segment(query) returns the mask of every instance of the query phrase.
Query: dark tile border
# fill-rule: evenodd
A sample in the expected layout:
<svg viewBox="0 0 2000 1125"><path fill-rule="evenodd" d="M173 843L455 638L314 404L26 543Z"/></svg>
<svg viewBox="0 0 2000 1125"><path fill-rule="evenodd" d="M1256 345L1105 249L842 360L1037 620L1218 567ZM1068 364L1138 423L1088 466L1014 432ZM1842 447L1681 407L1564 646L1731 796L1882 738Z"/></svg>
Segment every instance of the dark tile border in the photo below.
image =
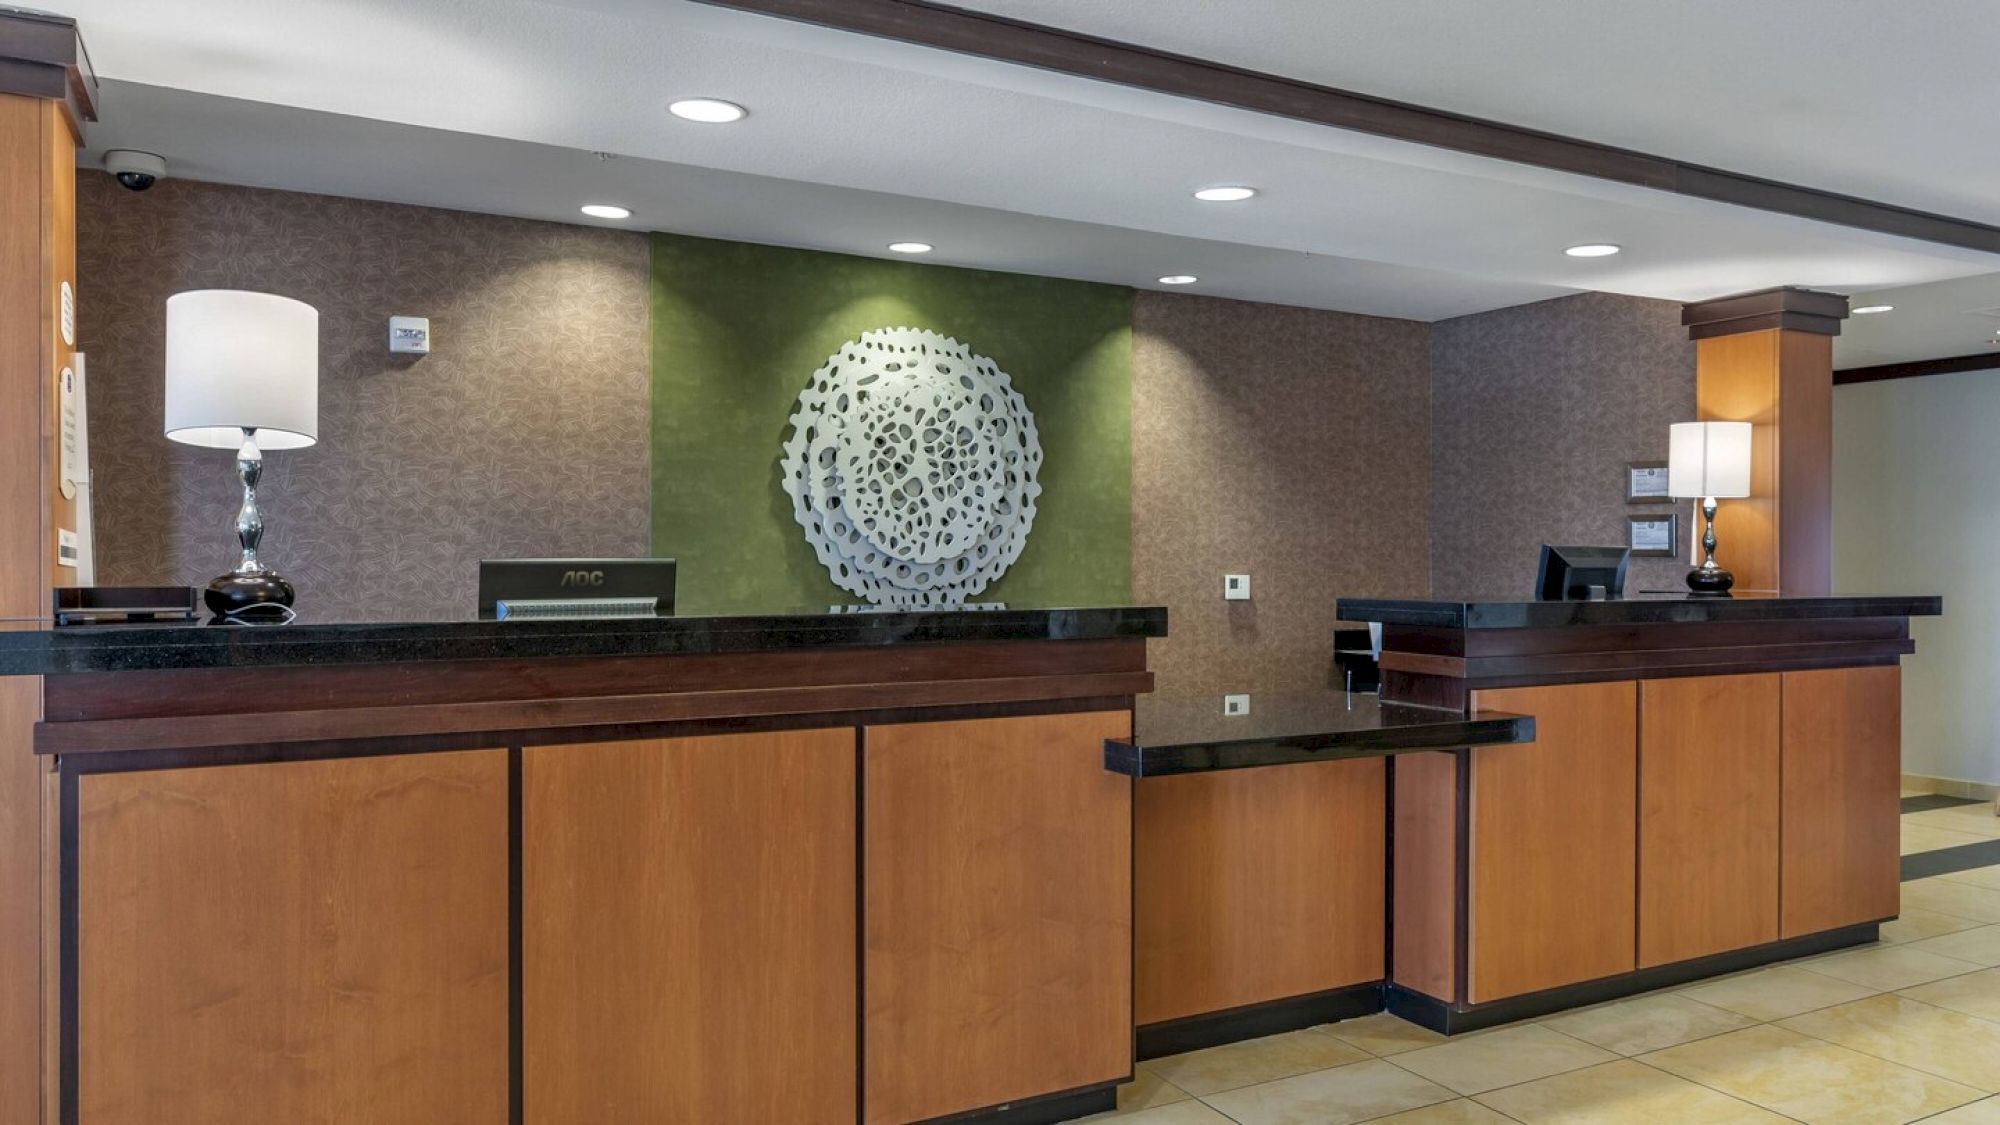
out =
<svg viewBox="0 0 2000 1125"><path fill-rule="evenodd" d="M1901 813L1906 814L1946 808L1985 804L1986 800L1978 799L1962 798L1939 794L1927 794L1901 798Z"/></svg>
<svg viewBox="0 0 2000 1125"><path fill-rule="evenodd" d="M1905 882L2000 864L2000 837L1977 843L1910 854L1901 857L1901 880Z"/></svg>

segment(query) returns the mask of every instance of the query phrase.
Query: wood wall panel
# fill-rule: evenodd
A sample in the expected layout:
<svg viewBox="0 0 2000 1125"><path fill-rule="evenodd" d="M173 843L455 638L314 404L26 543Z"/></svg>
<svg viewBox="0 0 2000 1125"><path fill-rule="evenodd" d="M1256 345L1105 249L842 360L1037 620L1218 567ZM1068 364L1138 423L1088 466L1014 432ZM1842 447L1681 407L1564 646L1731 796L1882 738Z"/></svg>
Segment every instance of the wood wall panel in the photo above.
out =
<svg viewBox="0 0 2000 1125"><path fill-rule="evenodd" d="M1895 916L1899 912L1900 668L1873 667L1784 673L1783 678L1782 890L1781 933L1787 938Z"/></svg>
<svg viewBox="0 0 2000 1125"><path fill-rule="evenodd" d="M1635 966L1635 913L1636 685L1631 683L1587 684L1477 691L1473 709L1523 713L1536 717L1535 742L1471 750L1471 865L1468 1000L1480 1002L1631 971Z"/></svg>
<svg viewBox="0 0 2000 1125"><path fill-rule="evenodd" d="M844 728L529 748L523 759L523 955L526 1121L543 1125L598 1121L694 1125L722 1122L852 1123L856 1098L855 733Z"/></svg>
<svg viewBox="0 0 2000 1125"><path fill-rule="evenodd" d="M1779 329L1702 339L1695 343L1697 368L1697 417L1703 420L1747 421L1753 423L1752 497L1719 500L1716 521L1717 563L1732 572L1738 593L1776 593L1780 575L1779 444L1780 424Z"/></svg>
<svg viewBox="0 0 2000 1125"><path fill-rule="evenodd" d="M1132 1068L1132 781L1102 769L1103 740L1131 736L1129 711L868 727L864 733L864 1122L894 1125L1124 1078Z"/></svg>
<svg viewBox="0 0 2000 1125"><path fill-rule="evenodd" d="M1780 510L1779 591L1788 596L1821 596L1833 594L1832 337L1811 332L1781 331L1779 345L1780 386L1782 427L1779 446Z"/></svg>
<svg viewBox="0 0 2000 1125"><path fill-rule="evenodd" d="M508 796L506 751L489 751L90 775L79 778L79 1064L81 1121L89 1125L300 1125L493 1123L508 1113Z"/></svg>
<svg viewBox="0 0 2000 1125"><path fill-rule="evenodd" d="M31 732L40 705L40 679L0 677L0 1124L24 1125L38 1119L43 1062L39 1049L43 1023L41 945L43 930L43 809L45 763L32 755Z"/></svg>
<svg viewBox="0 0 2000 1125"><path fill-rule="evenodd" d="M1779 929L1780 677L1775 673L1644 681L1640 686L1638 965L1643 968L1776 941Z"/></svg>
<svg viewBox="0 0 2000 1125"><path fill-rule="evenodd" d="M1394 824L1391 979L1399 985L1447 1002L1457 1001L1458 845L1457 805L1458 753L1424 752L1394 757Z"/></svg>
<svg viewBox="0 0 2000 1125"><path fill-rule="evenodd" d="M1135 1020L1141 1025L1382 979L1384 975L1385 759L1373 758L1163 777L1137 782L1135 826Z"/></svg>

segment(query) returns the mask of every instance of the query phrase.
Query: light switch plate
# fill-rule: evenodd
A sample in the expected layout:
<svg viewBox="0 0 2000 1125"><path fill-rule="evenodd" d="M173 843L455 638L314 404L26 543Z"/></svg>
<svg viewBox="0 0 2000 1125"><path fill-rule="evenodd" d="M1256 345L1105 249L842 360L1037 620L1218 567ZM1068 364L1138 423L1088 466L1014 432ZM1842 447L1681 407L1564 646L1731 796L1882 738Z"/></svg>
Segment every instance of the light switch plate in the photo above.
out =
<svg viewBox="0 0 2000 1125"><path fill-rule="evenodd" d="M419 317L392 316L389 321L390 353L424 355L431 352L429 318Z"/></svg>
<svg viewBox="0 0 2000 1125"><path fill-rule="evenodd" d="M1250 577L1246 574L1225 575L1224 592L1225 600L1250 600Z"/></svg>
<svg viewBox="0 0 2000 1125"><path fill-rule="evenodd" d="M1239 716L1248 715L1250 711L1250 694L1225 694L1223 698L1223 712L1225 716Z"/></svg>

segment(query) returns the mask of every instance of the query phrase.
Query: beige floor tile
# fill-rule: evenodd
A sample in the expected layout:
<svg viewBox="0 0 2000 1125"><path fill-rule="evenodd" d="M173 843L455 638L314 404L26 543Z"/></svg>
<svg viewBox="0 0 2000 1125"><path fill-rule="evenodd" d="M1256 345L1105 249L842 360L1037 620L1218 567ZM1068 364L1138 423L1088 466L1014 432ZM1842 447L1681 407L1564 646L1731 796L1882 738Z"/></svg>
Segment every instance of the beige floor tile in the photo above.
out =
<svg viewBox="0 0 2000 1125"><path fill-rule="evenodd" d="M2000 923L2000 891L1942 878L1927 878L1902 884L1902 904L1905 909L1916 908L1991 923Z"/></svg>
<svg viewBox="0 0 2000 1125"><path fill-rule="evenodd" d="M1808 1011L1862 998L1879 990L1783 964L1682 989L1682 995L1762 1021L1776 1020Z"/></svg>
<svg viewBox="0 0 2000 1125"><path fill-rule="evenodd" d="M1964 1106L1925 1120L1924 1125L2000 1125L2000 1097L1994 1097Z"/></svg>
<svg viewBox="0 0 2000 1125"><path fill-rule="evenodd" d="M1543 1020L1546 1026L1627 1057L1747 1026L1755 1022L1752 1017L1704 1003L1678 993L1663 993L1623 1000Z"/></svg>
<svg viewBox="0 0 2000 1125"><path fill-rule="evenodd" d="M1344 1125L1449 1100L1452 1092L1385 1061L1375 1059L1212 1095L1205 1100L1240 1125Z"/></svg>
<svg viewBox="0 0 2000 1125"><path fill-rule="evenodd" d="M1469 1099L1459 1099L1371 1120L1367 1125L1511 1125L1513 1119Z"/></svg>
<svg viewBox="0 0 2000 1125"><path fill-rule="evenodd" d="M1444 1042L1446 1037L1386 1012L1381 1012L1332 1024L1320 1025L1314 1029L1375 1055L1384 1057Z"/></svg>
<svg viewBox="0 0 2000 1125"><path fill-rule="evenodd" d="M1760 1026L1692 1042L1643 1056L1641 1061L1735 1097L1815 1125L1897 1125L1976 1100L1981 1095L1975 1089L1777 1026Z"/></svg>
<svg viewBox="0 0 2000 1125"><path fill-rule="evenodd" d="M1994 816L1994 806L1988 802L1974 805L1956 806L1903 815L1901 823L1905 826L1915 825L1989 837L2000 837L2000 816Z"/></svg>
<svg viewBox="0 0 2000 1125"><path fill-rule="evenodd" d="M2000 967L1966 975L1933 982L1903 990L1900 994L1923 1002L2000 1023Z"/></svg>
<svg viewBox="0 0 2000 1125"><path fill-rule="evenodd" d="M1104 1117L1122 1115L1188 1100L1191 1095L1170 1083L1151 1070L1146 1063L1135 1068L1133 1081L1118 1087L1118 1108L1115 1114L1098 1115Z"/></svg>
<svg viewBox="0 0 2000 1125"><path fill-rule="evenodd" d="M1787 1019L1781 1026L1991 1093L2000 1092L2000 1025L1893 993Z"/></svg>
<svg viewBox="0 0 2000 1125"><path fill-rule="evenodd" d="M1989 967L2000 966L2000 925L1988 925L1913 943L1907 947Z"/></svg>
<svg viewBox="0 0 2000 1125"><path fill-rule="evenodd" d="M1657 1125L1668 1121L1680 1125L1784 1125L1786 1118L1719 1092L1628 1059L1551 1077L1479 1095L1480 1101L1527 1125Z"/></svg>
<svg viewBox="0 0 2000 1125"><path fill-rule="evenodd" d="M1881 925L1880 934L1882 942L1894 944L1908 943L1979 927L1980 922L1925 910L1911 909L1905 911L1896 919Z"/></svg>
<svg viewBox="0 0 2000 1125"><path fill-rule="evenodd" d="M1359 1049L1316 1031L1300 1030L1148 1061L1145 1065L1164 1080L1196 1097L1367 1059L1369 1055Z"/></svg>
<svg viewBox="0 0 2000 1125"><path fill-rule="evenodd" d="M1118 1125L1235 1125L1228 1117L1199 1101L1185 1100L1175 1103L1128 1113L1123 1110L1074 1119L1069 1125L1081 1125L1086 1122L1114 1122Z"/></svg>
<svg viewBox="0 0 2000 1125"><path fill-rule="evenodd" d="M1803 968L1879 991L1888 991L1974 971L1979 967L1969 963L1907 946L1879 946L1834 954L1808 962Z"/></svg>
<svg viewBox="0 0 2000 1125"><path fill-rule="evenodd" d="M1397 1055L1396 1064L1467 1096L1616 1059L1613 1053L1540 1025L1522 1025Z"/></svg>
<svg viewBox="0 0 2000 1125"><path fill-rule="evenodd" d="M1990 865L1942 875L1936 878L1949 882L1956 882L1989 889L2000 889L2000 865Z"/></svg>
<svg viewBox="0 0 2000 1125"><path fill-rule="evenodd" d="M1959 831L1926 825L1905 822L1901 829L1901 854L1906 855L1985 842L1989 837L1965 831Z"/></svg>

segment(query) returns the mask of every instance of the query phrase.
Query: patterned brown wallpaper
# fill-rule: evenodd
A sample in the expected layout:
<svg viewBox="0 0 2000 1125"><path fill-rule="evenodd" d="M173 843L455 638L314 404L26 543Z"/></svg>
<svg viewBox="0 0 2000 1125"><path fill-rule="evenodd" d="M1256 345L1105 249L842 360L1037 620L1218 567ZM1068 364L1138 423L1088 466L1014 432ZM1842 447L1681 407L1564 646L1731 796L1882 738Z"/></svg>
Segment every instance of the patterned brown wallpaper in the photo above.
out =
<svg viewBox="0 0 2000 1125"><path fill-rule="evenodd" d="M1658 508L1625 504L1625 465L1632 460L1665 460L1670 423L1695 418L1694 354L1673 302L1588 293L1448 320L1431 325L1433 470L1431 480L1432 590L1441 597L1527 597L1530 593L1540 543L1621 544L1626 541L1626 516ZM1688 543L1688 506L1677 504L1682 559L1634 558L1626 590L1680 589Z"/></svg>
<svg viewBox="0 0 2000 1125"><path fill-rule="evenodd" d="M644 235L347 199L175 181L135 195L94 171L79 176L79 332L88 355L99 582L202 584L231 565L237 488L230 453L181 447L161 435L164 302L175 291L207 287L259 289L305 300L321 312L320 443L308 450L269 454L261 495L269 524L264 557L298 584L300 612L325 621L467 617L474 607L480 557L644 554L648 544L648 245ZM392 314L430 317L435 351L421 359L387 353L387 320Z"/></svg>
<svg viewBox="0 0 2000 1125"><path fill-rule="evenodd" d="M1170 606L1171 637L1151 644L1161 692L1296 690L1329 684L1336 598L1426 592L1429 563L1430 429L1429 328L1421 323L1140 290L1134 310L1133 465L1134 596L1138 603ZM1224 602L1221 587L1225 573L1250 574L1252 601Z"/></svg>

